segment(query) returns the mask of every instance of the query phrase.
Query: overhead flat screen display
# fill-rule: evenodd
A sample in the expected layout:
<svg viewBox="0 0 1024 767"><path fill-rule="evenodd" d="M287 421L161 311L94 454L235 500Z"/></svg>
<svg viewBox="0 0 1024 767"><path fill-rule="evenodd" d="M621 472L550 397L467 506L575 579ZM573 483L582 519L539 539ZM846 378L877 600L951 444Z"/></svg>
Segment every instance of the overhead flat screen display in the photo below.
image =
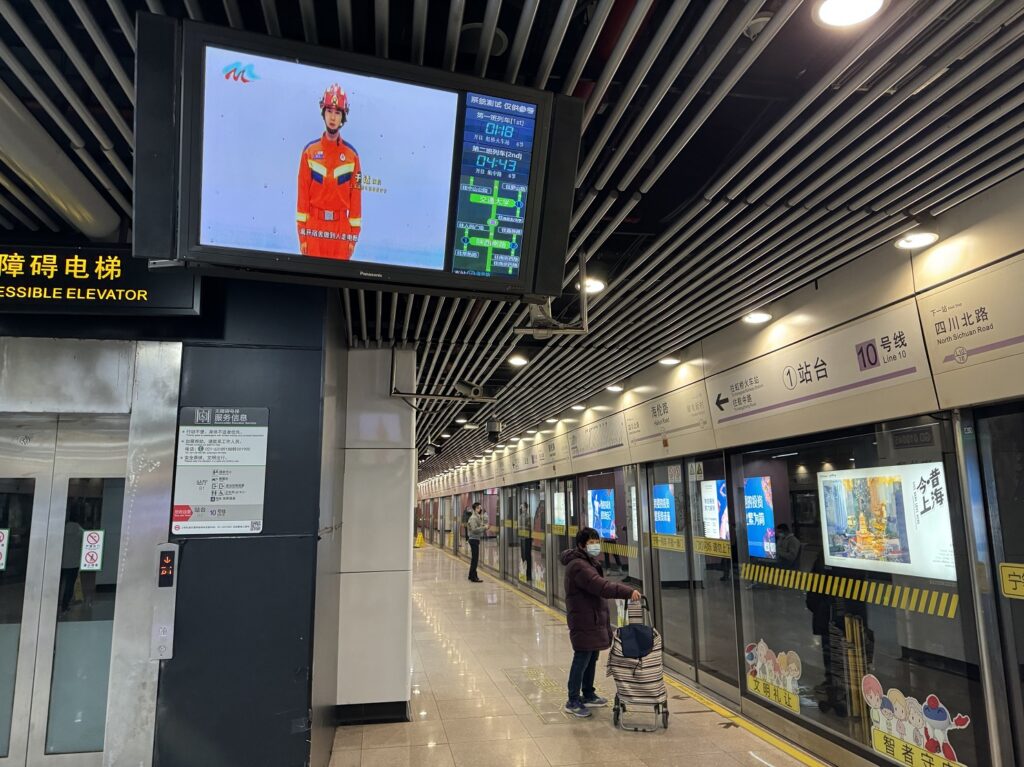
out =
<svg viewBox="0 0 1024 767"><path fill-rule="evenodd" d="M824 472L817 474L821 504L823 545L826 565L879 572L955 581L956 573L947 490L942 462Z"/></svg>
<svg viewBox="0 0 1024 767"><path fill-rule="evenodd" d="M205 50L200 221L200 244L240 251L261 252L435 270L445 269L459 93L210 46Z"/></svg>

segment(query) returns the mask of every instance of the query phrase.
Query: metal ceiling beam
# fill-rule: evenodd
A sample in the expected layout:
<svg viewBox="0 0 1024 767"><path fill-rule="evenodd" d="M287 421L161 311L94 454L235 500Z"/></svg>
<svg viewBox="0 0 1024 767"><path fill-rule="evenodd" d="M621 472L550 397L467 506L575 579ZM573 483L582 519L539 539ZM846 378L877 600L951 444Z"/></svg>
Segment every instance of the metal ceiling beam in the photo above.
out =
<svg viewBox="0 0 1024 767"><path fill-rule="evenodd" d="M300 0L299 5L304 38L308 42L312 44L318 44L318 35L314 0Z"/></svg>
<svg viewBox="0 0 1024 767"><path fill-rule="evenodd" d="M272 36L281 37L281 29L276 4L276 0L261 0L261 5L267 34Z"/></svg>
<svg viewBox="0 0 1024 767"><path fill-rule="evenodd" d="M132 130L100 83L93 71L51 8L42 0L31 0L32 5L63 51L129 147L133 147L134 139ZM0 11L36 59L59 88L72 88L68 82L7 0L0 0ZM76 94L64 93L70 102L73 96L84 112L86 107ZM88 125L89 120L80 115Z"/></svg>
<svg viewBox="0 0 1024 767"><path fill-rule="evenodd" d="M389 30L389 0L374 0L374 7L375 50L377 57L388 58Z"/></svg>
<svg viewBox="0 0 1024 767"><path fill-rule="evenodd" d="M622 29L597 82L594 88L588 96L585 106L583 128L584 132L603 100L626 55L630 50L639 31L653 4L653 0L638 0L634 6L626 23ZM661 24L669 24L668 29L669 34L674 24L670 19L659 20Z"/></svg>
<svg viewBox="0 0 1024 767"><path fill-rule="evenodd" d="M479 42L474 69L477 76L483 78L486 74L490 58L502 3L501 0L488 0L481 29Z"/></svg>
<svg viewBox="0 0 1024 767"><path fill-rule="evenodd" d="M136 37L134 25L132 20L125 8L121 0L107 0L107 4L126 40L134 52L136 49Z"/></svg>
<svg viewBox="0 0 1024 767"><path fill-rule="evenodd" d="M538 70L533 81L533 88L544 89L550 76L560 47L568 30L576 4L576 0L562 0L558 13L548 37Z"/></svg>
<svg viewBox="0 0 1024 767"><path fill-rule="evenodd" d="M223 4L228 22L229 26L235 29L242 29L244 25L240 9L238 4L238 0L223 0Z"/></svg>
<svg viewBox="0 0 1024 767"><path fill-rule="evenodd" d="M515 83L518 78L519 72L532 28L540 0L524 0L523 8L518 21L516 31L509 52L504 80L509 83Z"/></svg>
<svg viewBox="0 0 1024 767"><path fill-rule="evenodd" d="M455 71L465 5L465 0L450 0L445 46L443 60L443 68L450 71Z"/></svg>
<svg viewBox="0 0 1024 767"><path fill-rule="evenodd" d="M11 196L34 216L47 228L53 232L57 232L59 228L50 215L44 211L27 195L4 173L0 173L0 187L3 187Z"/></svg>
<svg viewBox="0 0 1024 767"><path fill-rule="evenodd" d="M354 48L353 24L351 0L337 0L337 11L339 23L339 32L342 48L350 51Z"/></svg>
<svg viewBox="0 0 1024 767"><path fill-rule="evenodd" d="M126 96L134 107L135 97L134 86L129 76L111 47L109 42L90 11L83 0L70 0L70 4L78 16L84 28Z"/></svg>
<svg viewBox="0 0 1024 767"><path fill-rule="evenodd" d="M198 0L183 0L186 11L190 19L197 21L204 21L204 17Z"/></svg>
<svg viewBox="0 0 1024 767"><path fill-rule="evenodd" d="M411 59L414 64L424 65L426 35L428 16L428 0L414 0L413 11L411 46Z"/></svg>
<svg viewBox="0 0 1024 767"><path fill-rule="evenodd" d="M593 14L590 18L580 44L576 51L573 61L562 85L561 92L565 95L570 95L574 92L585 67L615 3L615 0L599 0Z"/></svg>

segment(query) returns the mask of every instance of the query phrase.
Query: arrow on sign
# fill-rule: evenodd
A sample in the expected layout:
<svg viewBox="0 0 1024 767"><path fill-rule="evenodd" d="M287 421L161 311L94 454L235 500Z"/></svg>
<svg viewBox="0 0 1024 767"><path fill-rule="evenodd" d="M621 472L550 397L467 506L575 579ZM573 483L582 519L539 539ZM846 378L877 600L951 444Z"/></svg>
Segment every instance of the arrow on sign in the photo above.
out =
<svg viewBox="0 0 1024 767"><path fill-rule="evenodd" d="M730 401L728 397L723 397L721 393L718 393L716 397L715 403L720 411L724 411L724 405Z"/></svg>

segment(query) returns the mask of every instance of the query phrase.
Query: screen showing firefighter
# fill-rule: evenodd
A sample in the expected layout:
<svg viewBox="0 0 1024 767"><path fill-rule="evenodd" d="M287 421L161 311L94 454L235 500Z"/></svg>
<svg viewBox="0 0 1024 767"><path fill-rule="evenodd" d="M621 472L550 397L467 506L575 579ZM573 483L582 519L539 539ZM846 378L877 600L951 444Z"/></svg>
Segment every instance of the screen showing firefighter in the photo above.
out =
<svg viewBox="0 0 1024 767"><path fill-rule="evenodd" d="M452 190L452 171L459 97L457 93L208 46L205 53L200 244L215 247L439 270L444 268Z"/></svg>

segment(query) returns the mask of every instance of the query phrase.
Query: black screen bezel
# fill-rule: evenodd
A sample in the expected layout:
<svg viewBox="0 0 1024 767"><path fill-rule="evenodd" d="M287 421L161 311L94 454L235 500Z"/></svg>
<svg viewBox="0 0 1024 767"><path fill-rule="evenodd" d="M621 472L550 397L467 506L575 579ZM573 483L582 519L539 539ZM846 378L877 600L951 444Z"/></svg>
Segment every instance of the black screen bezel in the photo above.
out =
<svg viewBox="0 0 1024 767"><path fill-rule="evenodd" d="M315 282L336 281L340 284L374 284L386 289L423 288L438 291L514 297L532 293L536 274L553 100L551 93L396 62L192 22L184 22L182 40L182 79L179 208L177 258L199 265L238 267L256 272L285 275ZM200 226L203 104L204 100L205 48L209 46L225 48L406 83L456 92L458 99L452 183L449 193L448 230L444 270L432 270L355 261L339 261L265 251L231 249L200 244ZM453 274L452 270L452 243L457 202L466 95L468 91L537 104L537 109L528 194L529 203L519 274L514 279Z"/></svg>

